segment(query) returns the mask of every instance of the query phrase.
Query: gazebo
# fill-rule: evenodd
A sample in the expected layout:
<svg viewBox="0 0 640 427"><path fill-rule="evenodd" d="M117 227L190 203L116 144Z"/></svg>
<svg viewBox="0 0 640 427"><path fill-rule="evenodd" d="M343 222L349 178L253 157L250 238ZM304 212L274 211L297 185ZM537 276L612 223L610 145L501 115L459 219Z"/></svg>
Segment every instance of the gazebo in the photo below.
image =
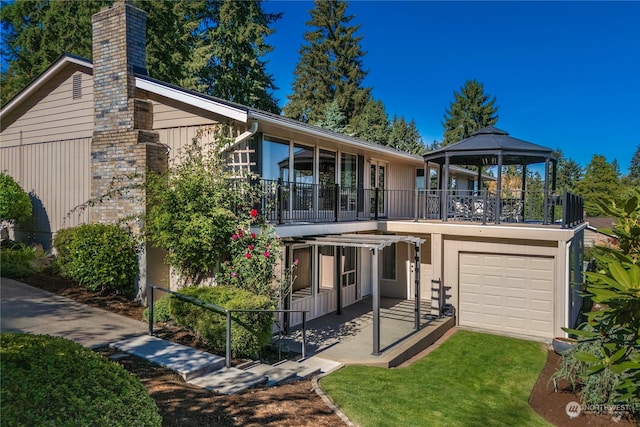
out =
<svg viewBox="0 0 640 427"><path fill-rule="evenodd" d="M478 190L482 189L482 167L497 166L497 173L496 192L499 200L502 189L502 166L517 165L522 166L522 202L524 206L524 199L527 165L544 163L545 167L544 180L544 214L543 223L548 223L551 198L547 197L556 190L556 184L557 158L551 149L519 139L510 136L508 132L499 129L492 126L488 126L473 133L470 137L458 142L428 153L423 156L425 161L425 171L429 171L429 163L437 163L440 167L440 188L444 197L440 199L442 219L446 221L448 216L449 196L450 192L449 183L449 171L450 165L466 166L476 166L478 170ZM496 203L495 222L500 222L502 208L501 203ZM548 180L551 168L551 182ZM427 190L430 182L427 178Z"/></svg>

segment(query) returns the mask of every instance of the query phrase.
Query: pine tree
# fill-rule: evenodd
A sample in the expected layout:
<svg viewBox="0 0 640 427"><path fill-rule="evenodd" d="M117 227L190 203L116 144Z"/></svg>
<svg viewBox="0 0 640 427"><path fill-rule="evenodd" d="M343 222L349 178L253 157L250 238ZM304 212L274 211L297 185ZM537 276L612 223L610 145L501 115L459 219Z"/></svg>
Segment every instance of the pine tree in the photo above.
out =
<svg viewBox="0 0 640 427"><path fill-rule="evenodd" d="M631 159L629 168L629 172L627 176L631 183L636 185L640 184L640 145L638 145L636 151Z"/></svg>
<svg viewBox="0 0 640 427"><path fill-rule="evenodd" d="M425 147L416 125L415 120L412 119L408 124L403 116L398 118L395 114L391 123L391 127L389 145L396 149L415 154L423 154L425 151Z"/></svg>
<svg viewBox="0 0 640 427"><path fill-rule="evenodd" d="M64 53L70 53L91 59L91 16L102 8L111 4L113 0L88 0L84 1L19 1L9 4L3 3L0 12L3 34L2 58L5 63L1 77L1 100L3 104L28 84Z"/></svg>
<svg viewBox="0 0 640 427"><path fill-rule="evenodd" d="M227 100L274 113L280 113L280 109L272 91L277 89L271 75L267 74L265 61L259 59L274 49L266 43L266 38L274 32L269 25L280 19L281 14L267 14L262 9L261 0L246 0L242 1L226 0L210 0L202 23L212 22L203 33L204 43L212 56L203 70L202 78L208 94Z"/></svg>
<svg viewBox="0 0 640 427"><path fill-rule="evenodd" d="M598 216L603 213L598 206L599 201L610 199L616 201L621 189L621 187L614 166L606 161L604 156L595 154L592 158L591 162L586 166L583 179L579 182L576 189L578 193L584 197L586 212L588 216Z"/></svg>
<svg viewBox="0 0 640 427"><path fill-rule="evenodd" d="M487 126L495 124L498 119L496 102L496 98L484 93L484 85L476 80L469 80L461 87L460 92L454 92L454 101L452 101L444 117L445 121L443 122L444 134L443 146L448 145L469 137L472 133Z"/></svg>
<svg viewBox="0 0 640 427"><path fill-rule="evenodd" d="M369 98L370 89L361 87L367 72L363 69L362 60L365 53L359 46L363 36L355 36L360 25L350 25L353 15L346 15L347 3L343 0L315 0L314 7L310 12L311 18L307 25L314 28L304 34L305 43L299 51L300 59L294 71L295 77L290 95L283 111L285 116L313 124L317 124L323 119L326 106L336 100L340 109L346 116L347 122L351 123L352 119L359 114Z"/></svg>
<svg viewBox="0 0 640 427"><path fill-rule="evenodd" d="M226 99L274 112L280 112L276 101L270 93L275 87L271 77L265 73L265 63L259 58L272 49L263 41L272 31L267 27L281 16L262 12L259 0L237 2L229 0L135 0L133 4L147 12L147 63L151 77L173 84L219 96ZM112 4L114 0L90 0L78 1L44 0L40 1L21 1L3 5L0 11L3 33L3 58L6 62L1 75L1 103L5 103L47 68L62 54L69 53L88 58L92 57L91 18L96 12Z"/></svg>
<svg viewBox="0 0 640 427"><path fill-rule="evenodd" d="M560 194L564 190L574 192L579 181L581 180L583 172L582 167L572 159L566 158L559 148L554 152L558 158L557 177L556 183L557 193Z"/></svg>
<svg viewBox="0 0 640 427"><path fill-rule="evenodd" d="M338 104L335 100L329 104L325 111L325 116L317 125L323 128L325 128L338 133L345 133L346 129L346 117L340 109Z"/></svg>
<svg viewBox="0 0 640 427"><path fill-rule="evenodd" d="M390 125L386 111L382 101L371 99L366 103L362 112L353 118L350 124L350 133L360 139L384 145L388 145L390 138Z"/></svg>

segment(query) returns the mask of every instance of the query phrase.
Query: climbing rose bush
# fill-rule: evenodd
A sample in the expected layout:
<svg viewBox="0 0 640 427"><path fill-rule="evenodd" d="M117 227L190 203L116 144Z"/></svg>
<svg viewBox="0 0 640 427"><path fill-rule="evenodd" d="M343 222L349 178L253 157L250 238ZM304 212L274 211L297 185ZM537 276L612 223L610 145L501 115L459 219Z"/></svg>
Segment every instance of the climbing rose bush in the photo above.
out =
<svg viewBox="0 0 640 427"><path fill-rule="evenodd" d="M256 232L251 230L251 226L257 224L259 217L258 210L252 209L247 217L228 238L229 260L225 262L217 276L218 284L233 286L260 295L273 297L275 289L274 283L278 281L275 273L276 267L281 255L280 242L272 226L265 224L261 225L260 230Z"/></svg>

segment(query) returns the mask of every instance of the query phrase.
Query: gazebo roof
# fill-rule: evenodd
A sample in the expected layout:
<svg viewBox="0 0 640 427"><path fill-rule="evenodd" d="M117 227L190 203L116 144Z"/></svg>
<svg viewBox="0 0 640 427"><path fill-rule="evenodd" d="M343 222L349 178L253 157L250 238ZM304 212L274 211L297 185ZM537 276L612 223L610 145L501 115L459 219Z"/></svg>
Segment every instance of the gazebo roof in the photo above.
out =
<svg viewBox="0 0 640 427"><path fill-rule="evenodd" d="M554 162L558 160L550 148L542 146L509 136L508 132L496 128L492 126L488 126L473 133L470 137L458 142L428 153L423 156L426 162L432 162L440 164L444 164L448 156L450 164L463 165L479 165L484 166L497 165L499 156L502 156L502 165L526 165L544 162L548 159Z"/></svg>

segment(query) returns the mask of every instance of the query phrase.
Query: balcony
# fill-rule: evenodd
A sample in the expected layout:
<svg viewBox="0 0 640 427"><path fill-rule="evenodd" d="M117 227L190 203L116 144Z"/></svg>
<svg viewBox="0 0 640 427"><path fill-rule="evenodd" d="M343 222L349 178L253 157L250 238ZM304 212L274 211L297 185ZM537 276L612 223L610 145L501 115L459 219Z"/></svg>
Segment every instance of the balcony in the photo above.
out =
<svg viewBox="0 0 640 427"><path fill-rule="evenodd" d="M478 192L453 190L399 190L355 188L345 188L338 185L311 184L280 181L260 180L260 210L268 222L279 225L288 224L339 222L388 219L451 221L485 224L515 223L526 224L552 224L571 229L584 222L583 213L583 201L581 197L567 192L561 195L551 195L547 197L541 192L503 191L501 197L487 190Z"/></svg>

